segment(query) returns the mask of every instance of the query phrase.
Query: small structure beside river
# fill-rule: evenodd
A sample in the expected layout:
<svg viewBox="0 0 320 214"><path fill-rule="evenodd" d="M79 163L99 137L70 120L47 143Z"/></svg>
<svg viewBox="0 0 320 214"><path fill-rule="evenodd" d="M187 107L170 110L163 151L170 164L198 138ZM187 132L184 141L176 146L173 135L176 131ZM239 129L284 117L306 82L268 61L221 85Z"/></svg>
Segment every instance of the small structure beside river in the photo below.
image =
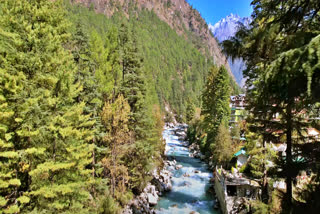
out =
<svg viewBox="0 0 320 214"><path fill-rule="evenodd" d="M248 178L242 176L242 174L237 174L235 175L227 171L222 168L217 168L216 166L214 173L215 174L214 179L214 186L217 197L220 203L221 209L224 214L237 213L242 210L245 209L244 205L248 202L252 200L256 200L260 197L261 193L260 186L257 182Z"/></svg>

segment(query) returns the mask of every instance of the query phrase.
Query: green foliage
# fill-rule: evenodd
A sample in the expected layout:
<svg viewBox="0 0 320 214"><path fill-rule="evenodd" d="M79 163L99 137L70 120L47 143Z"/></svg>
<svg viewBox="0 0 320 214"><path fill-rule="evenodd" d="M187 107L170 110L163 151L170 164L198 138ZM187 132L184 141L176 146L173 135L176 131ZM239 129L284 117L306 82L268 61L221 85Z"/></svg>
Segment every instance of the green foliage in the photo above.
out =
<svg viewBox="0 0 320 214"><path fill-rule="evenodd" d="M135 28L137 37L141 46L144 62L144 68L147 82L154 83L149 87L153 87L162 106L164 105L164 101L168 102L178 116L182 115L183 119L186 115L186 109L189 99L196 106L200 106L201 101L199 98L202 92L208 68L212 65L212 61L204 56L189 42L180 36L164 22L159 19L155 13L143 9L139 14L139 19L135 21L132 21Z"/></svg>
<svg viewBox="0 0 320 214"><path fill-rule="evenodd" d="M120 213L123 206L136 194L140 192L151 179L150 173L161 164L161 159L165 149L165 145L162 139L163 117L160 106L169 103L181 120L195 120L195 106L200 106L201 102L200 96L208 68L213 63L198 51L196 47L178 35L152 12L143 10L138 14L139 20L132 17L127 21L120 10L110 19L101 14L96 14L92 3L89 9L78 5L71 5L68 0L63 4L59 1L37 0L23 0L19 1L3 0L0 4L0 174L0 209L5 213ZM222 68L217 78L220 84L230 84L226 70ZM221 85L216 89L219 96L228 91L223 91ZM202 142L207 138L201 136Z"/></svg>
<svg viewBox="0 0 320 214"><path fill-rule="evenodd" d="M189 123L194 119L195 113L195 107L193 103L189 101L187 104L186 115L186 119L187 123Z"/></svg>
<svg viewBox="0 0 320 214"><path fill-rule="evenodd" d="M214 144L211 144L210 146L211 152L213 157L216 162L225 166L226 166L231 159L234 152L232 148L232 143L230 134L228 129L224 124L220 124L218 130L218 132L215 138Z"/></svg>
<svg viewBox="0 0 320 214"><path fill-rule="evenodd" d="M288 1L284 2L278 1L273 2L261 0L256 0L252 2L254 8L253 21L249 29L241 27L235 37L223 43L225 51L233 58L240 56L246 60L247 68L244 73L247 78L248 98L249 107L252 118L253 130L264 138L261 142L285 142L287 146L285 160L278 164L277 176L286 177L287 189L287 205L292 208L292 180L303 166L293 162L296 153L305 158L309 157L296 142L306 142L302 133L310 126L312 121L308 120L299 112L310 112L314 104L319 101L319 35L320 31L319 24L319 2L314 0L310 1ZM312 168L320 162L317 160L308 166ZM278 121L273 118L274 114L279 114Z"/></svg>
<svg viewBox="0 0 320 214"><path fill-rule="evenodd" d="M229 120L230 112L229 102L230 96L229 77L227 71L224 67L219 68L215 67L212 67L209 74L204 92L202 97L203 99L203 109L201 113L204 117L204 121L206 132L208 136L207 139L206 148L208 148L215 143L215 138L217 135L220 124L227 125Z"/></svg>
<svg viewBox="0 0 320 214"><path fill-rule="evenodd" d="M87 187L90 183L90 170L85 169L89 162L92 148L89 144L89 140L92 139L92 131L88 128L95 123L89 120L89 116L83 115L85 103L76 103L75 99L82 89L75 79L75 67L72 56L62 47L69 40L68 23L64 17L63 11L59 3L48 1L17 1L2 1L1 6L1 23L2 35L5 41L1 47L1 68L7 72L1 72L1 97L7 102L5 112L14 112L14 117L10 116L5 124L7 134L3 133L4 146L13 151L19 151L19 158L13 172L8 172L9 185L17 187L6 205L9 210L13 209L19 213L18 203L15 208L10 205L15 197L19 199L21 207L25 204L29 205L25 209L36 212L63 212L67 210L74 212L81 210L85 212L85 205L89 199L89 193ZM14 153L6 153L5 158L5 164L13 163L14 158L18 158ZM18 192L27 189L24 197L18 197ZM12 175L19 176L20 180L9 180ZM32 203L27 204L31 198ZM9 45L9 49L4 47Z"/></svg>
<svg viewBox="0 0 320 214"><path fill-rule="evenodd" d="M260 201L256 201L251 203L252 209L252 213L257 214L266 214L270 213L270 212L269 208L270 209L268 205Z"/></svg>
<svg viewBox="0 0 320 214"><path fill-rule="evenodd" d="M105 48L105 44L99 34L95 31L93 31L90 37L90 46L91 58L95 66L94 67L95 78L98 80L99 92L105 97L106 97L110 96L114 87L114 80L112 72L114 69L112 65L111 64L110 55L113 50L109 50L113 47L108 46L106 47Z"/></svg>

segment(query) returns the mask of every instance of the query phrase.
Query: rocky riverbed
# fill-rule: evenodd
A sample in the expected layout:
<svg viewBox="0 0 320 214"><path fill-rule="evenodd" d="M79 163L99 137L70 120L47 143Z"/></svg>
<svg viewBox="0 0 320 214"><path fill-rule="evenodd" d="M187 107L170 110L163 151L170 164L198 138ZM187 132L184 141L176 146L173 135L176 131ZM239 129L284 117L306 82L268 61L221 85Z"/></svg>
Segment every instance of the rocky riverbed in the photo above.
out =
<svg viewBox="0 0 320 214"><path fill-rule="evenodd" d="M146 186L141 194L133 199L127 206L123 212L123 214L152 214L156 213L155 210L155 205L157 205L160 196L165 193L172 190L172 181L171 183L172 174L173 173L166 169L169 167L174 166L175 166L176 162L174 161L164 161L164 167L159 173L156 169L152 174L153 178L151 182Z"/></svg>
<svg viewBox="0 0 320 214"><path fill-rule="evenodd" d="M209 166L203 161L204 157L199 151L198 145L194 144L189 145L185 140L187 125L179 125L167 124L163 133L163 137L166 141L166 154L167 160L164 161L164 167L160 172L156 170L152 173L153 178L151 182L146 186L142 193L130 202L122 214L153 214L157 213L162 214L199 214L220 213L214 209L215 201L213 196L211 180L212 178L212 173L208 170Z"/></svg>
<svg viewBox="0 0 320 214"><path fill-rule="evenodd" d="M167 126L163 132L163 136L166 141L166 157L172 162L168 164L167 170L172 173L172 190L164 194L160 198L156 207L156 213L163 214L196 214L198 213L203 214L220 213L214 209L215 201L212 191L213 187L211 183L212 175L208 165L204 161L204 156L199 151L196 144L190 145L185 140L187 125L178 125L176 126Z"/></svg>

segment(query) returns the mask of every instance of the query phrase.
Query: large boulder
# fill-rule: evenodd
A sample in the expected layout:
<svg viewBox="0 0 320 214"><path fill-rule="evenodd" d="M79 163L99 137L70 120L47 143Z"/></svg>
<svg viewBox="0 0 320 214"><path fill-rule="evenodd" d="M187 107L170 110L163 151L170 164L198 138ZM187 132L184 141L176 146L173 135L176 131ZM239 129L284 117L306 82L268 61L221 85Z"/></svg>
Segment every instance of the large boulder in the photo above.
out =
<svg viewBox="0 0 320 214"><path fill-rule="evenodd" d="M150 193L147 194L148 199L148 203L153 206L157 204L158 200L158 198L152 194Z"/></svg>

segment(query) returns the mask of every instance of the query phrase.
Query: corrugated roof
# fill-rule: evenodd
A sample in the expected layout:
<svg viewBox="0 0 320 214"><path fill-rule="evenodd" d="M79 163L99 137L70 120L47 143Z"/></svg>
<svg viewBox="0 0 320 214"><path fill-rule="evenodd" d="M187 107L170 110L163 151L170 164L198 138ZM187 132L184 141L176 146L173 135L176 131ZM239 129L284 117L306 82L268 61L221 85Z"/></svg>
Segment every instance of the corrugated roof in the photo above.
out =
<svg viewBox="0 0 320 214"><path fill-rule="evenodd" d="M239 150L236 154L235 152L234 157L237 157L242 154L245 155L246 155L246 151L243 149Z"/></svg>

